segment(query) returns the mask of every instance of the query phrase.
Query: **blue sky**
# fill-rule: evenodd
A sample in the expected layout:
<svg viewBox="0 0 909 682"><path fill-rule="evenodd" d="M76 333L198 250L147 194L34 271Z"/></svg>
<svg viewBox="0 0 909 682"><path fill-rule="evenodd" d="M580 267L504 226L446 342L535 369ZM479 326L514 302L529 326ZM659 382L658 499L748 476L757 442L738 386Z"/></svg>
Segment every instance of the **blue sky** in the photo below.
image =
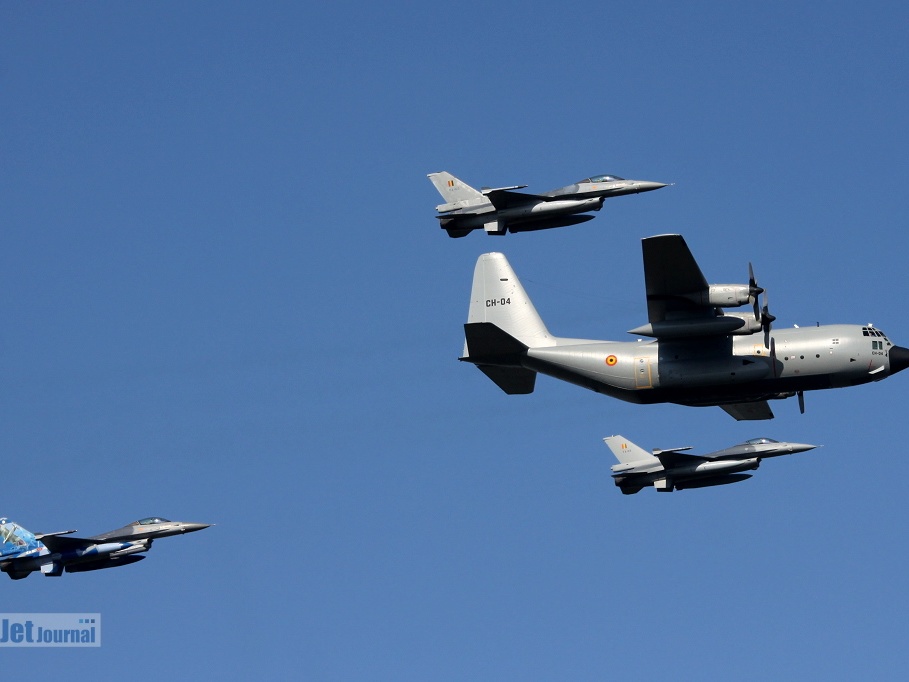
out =
<svg viewBox="0 0 909 682"><path fill-rule="evenodd" d="M91 667L97 679L234 679L389 680L687 678L710 679L899 679L906 633L905 460L904 374L875 385L807 394L805 416L793 400L775 403L772 423L736 423L717 408L629 405L541 376L533 396L506 396L473 367L459 363L473 264L484 251L505 251L550 329L561 336L616 339L647 320L639 239L664 232L683 233L709 281L745 281L750 260L780 325L870 321L909 347L904 181L907 176L906 9L902 3L597 3L560 11L550 3L126 3L4 3L0 22L3 222L0 256L0 450L4 475L2 513L38 533L70 528L94 534L147 515L218 524L199 534L157 542L147 561L118 570L0 583L3 612L101 612L104 638L100 650L5 651L4 666ZM589 224L534 234L448 239L433 216L440 199L424 175L446 169L474 186L526 185L541 192L599 172L676 184L659 192L611 200ZM670 495L621 496L609 477L610 456L600 438L620 432L646 448L692 445L704 452L760 435L826 446L803 455L766 462L750 482Z"/></svg>

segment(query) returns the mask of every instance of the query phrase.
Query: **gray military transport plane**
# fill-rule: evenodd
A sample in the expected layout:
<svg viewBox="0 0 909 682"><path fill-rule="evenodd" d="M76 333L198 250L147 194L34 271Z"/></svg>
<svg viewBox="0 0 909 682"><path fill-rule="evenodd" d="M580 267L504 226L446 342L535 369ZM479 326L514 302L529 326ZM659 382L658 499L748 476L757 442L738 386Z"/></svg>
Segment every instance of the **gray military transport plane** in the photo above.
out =
<svg viewBox="0 0 909 682"><path fill-rule="evenodd" d="M773 418L768 400L798 396L800 408L804 413L804 391L852 386L880 380L909 367L909 349L893 345L884 333L870 325L837 325L771 330L775 318L768 310L766 295L761 309L756 298L763 293L751 272L749 284L708 284L681 235L663 235L642 239L649 322L629 331L653 341L621 342L554 337L545 326L503 253L481 254L475 269L462 361L473 363L508 394L532 393L538 372L626 401L645 404L666 402L692 406L719 406L739 421ZM728 312L724 309L748 305L754 309L746 313Z"/></svg>
<svg viewBox="0 0 909 682"><path fill-rule="evenodd" d="M808 444L780 442L767 438L755 438L734 446L715 452L700 456L681 453L691 447L656 450L651 454L620 435L605 437L604 441L620 462L611 467L616 486L620 488L623 494L633 494L650 485L662 492L729 484L748 479L753 475L741 472L757 470L762 459L808 451L819 446Z"/></svg>
<svg viewBox="0 0 909 682"><path fill-rule="evenodd" d="M208 528L211 524L206 524L172 521L158 517L148 517L121 528L88 538L69 537L75 530L36 535L5 518L0 518L0 571L7 573L14 580L25 578L34 571L40 571L46 576L61 576L64 570L69 573L90 571L127 565L145 559L139 553L147 552L155 539L192 532Z"/></svg>
<svg viewBox="0 0 909 682"><path fill-rule="evenodd" d="M503 235L507 232L518 232L539 230L573 225L592 220L595 216L582 214L600 210L606 198L655 190L667 186L662 183L647 181L629 180L613 175L599 175L584 179L567 186L539 194L520 193L514 190L524 189L525 185L477 190L447 172L429 173L429 178L447 203L437 206L439 224L452 237L463 237L473 230L483 228L489 235Z"/></svg>

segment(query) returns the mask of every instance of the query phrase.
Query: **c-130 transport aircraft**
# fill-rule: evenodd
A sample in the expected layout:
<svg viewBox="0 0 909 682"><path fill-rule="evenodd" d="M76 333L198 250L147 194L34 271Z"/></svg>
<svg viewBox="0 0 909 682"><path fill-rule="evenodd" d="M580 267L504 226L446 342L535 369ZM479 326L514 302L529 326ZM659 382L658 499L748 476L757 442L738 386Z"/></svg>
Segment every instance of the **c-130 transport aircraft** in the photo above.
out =
<svg viewBox="0 0 909 682"><path fill-rule="evenodd" d="M766 295L761 309L756 298L763 293L751 272L749 284L708 284L681 235L663 235L642 239L649 323L628 332L654 341L620 342L555 337L548 331L503 253L481 254L475 268L462 361L473 363L508 394L532 393L538 372L626 401L644 404L667 402L691 406L719 406L737 420L773 419L768 400L797 396L804 413L804 391L853 386L887 378L909 366L909 349L892 344L883 332L869 325L836 325L770 330L775 317L768 310ZM754 310L744 313L728 312L724 309L751 305Z"/></svg>

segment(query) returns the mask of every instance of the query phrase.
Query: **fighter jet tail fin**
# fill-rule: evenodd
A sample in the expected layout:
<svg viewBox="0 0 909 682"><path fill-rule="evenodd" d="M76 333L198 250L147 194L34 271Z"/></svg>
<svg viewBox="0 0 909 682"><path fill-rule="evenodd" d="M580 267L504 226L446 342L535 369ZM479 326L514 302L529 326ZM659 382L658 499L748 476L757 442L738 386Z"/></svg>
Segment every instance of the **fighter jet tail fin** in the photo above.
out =
<svg viewBox="0 0 909 682"><path fill-rule="evenodd" d="M9 556L15 556L29 550L40 546L38 541L33 533L13 522L5 518L0 518L0 557Z"/></svg>
<svg viewBox="0 0 909 682"><path fill-rule="evenodd" d="M458 202L467 202L473 200L485 201L483 194L479 191L465 183L448 172L436 172L427 175L437 190L445 200L446 205L452 205L452 209L457 207ZM446 210L442 206L437 210Z"/></svg>
<svg viewBox="0 0 909 682"><path fill-rule="evenodd" d="M614 435L603 439L605 443L616 457L620 463L624 464L643 461L655 458L652 454L620 435Z"/></svg>
<svg viewBox="0 0 909 682"><path fill-rule="evenodd" d="M475 268L467 324L486 322L491 323L526 347L534 348L551 345L555 343L505 256L500 253L488 253L480 255ZM469 349L465 349L465 358L468 354Z"/></svg>

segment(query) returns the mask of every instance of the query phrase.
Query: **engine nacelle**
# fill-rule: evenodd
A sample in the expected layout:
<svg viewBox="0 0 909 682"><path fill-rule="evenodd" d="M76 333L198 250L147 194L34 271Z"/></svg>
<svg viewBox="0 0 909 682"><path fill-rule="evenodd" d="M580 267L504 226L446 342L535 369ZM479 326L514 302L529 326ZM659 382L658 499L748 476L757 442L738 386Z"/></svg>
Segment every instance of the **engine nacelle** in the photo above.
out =
<svg viewBox="0 0 909 682"><path fill-rule="evenodd" d="M751 300L751 290L748 284L711 284L708 288L707 292L686 295L686 298L699 305L708 305L718 307L736 307L748 304Z"/></svg>
<svg viewBox="0 0 909 682"><path fill-rule="evenodd" d="M724 313L722 317L729 317L743 320L745 325L732 331L731 333L737 335L750 335L762 331L763 328L760 319L756 319L752 313Z"/></svg>

